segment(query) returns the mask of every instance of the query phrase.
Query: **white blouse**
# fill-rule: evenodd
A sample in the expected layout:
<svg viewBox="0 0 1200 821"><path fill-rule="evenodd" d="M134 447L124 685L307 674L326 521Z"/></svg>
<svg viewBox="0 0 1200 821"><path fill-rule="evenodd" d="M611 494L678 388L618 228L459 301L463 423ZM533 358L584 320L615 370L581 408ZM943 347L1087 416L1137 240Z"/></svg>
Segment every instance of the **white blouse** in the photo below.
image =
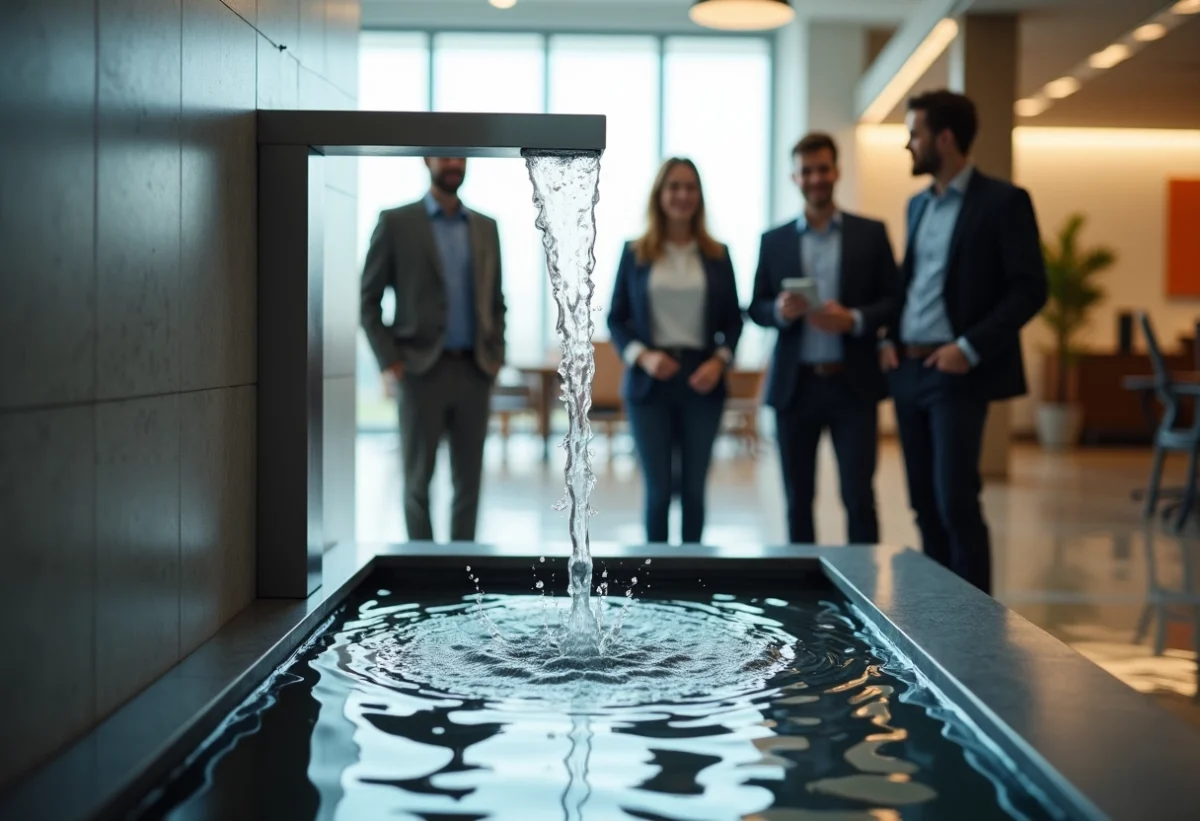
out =
<svg viewBox="0 0 1200 821"><path fill-rule="evenodd" d="M709 347L706 331L707 282L700 253L696 241L683 245L664 243L664 254L651 265L648 284L654 344L659 348L672 348L705 349ZM626 347L623 356L627 364L633 365L647 346L635 341Z"/></svg>

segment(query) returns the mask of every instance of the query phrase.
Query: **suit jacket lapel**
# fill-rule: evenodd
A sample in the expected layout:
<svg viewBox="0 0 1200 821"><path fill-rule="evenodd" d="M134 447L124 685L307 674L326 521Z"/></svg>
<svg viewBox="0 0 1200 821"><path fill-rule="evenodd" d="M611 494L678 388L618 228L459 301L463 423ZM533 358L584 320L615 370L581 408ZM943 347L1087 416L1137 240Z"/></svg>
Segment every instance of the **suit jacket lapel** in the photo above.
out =
<svg viewBox="0 0 1200 821"><path fill-rule="evenodd" d="M849 219L843 214L839 234L839 267L835 298L840 304L845 304L845 295L847 291L847 277L851 275L852 271L858 270L858 266L852 265L849 256L857 248L857 244L850 235L853 230L853 220Z"/></svg>
<svg viewBox="0 0 1200 821"><path fill-rule="evenodd" d="M440 285L445 286L445 273L432 228L432 222L422 202L414 212L416 227L416 233L429 261L430 268L434 273Z"/></svg>
<svg viewBox="0 0 1200 821"><path fill-rule="evenodd" d="M483 317L490 317L490 307L493 301L493 291L495 284L490 264L491 238L486 230L484 221L475 216L472 212L467 211L468 232L471 252L473 280L477 315Z"/></svg>
<svg viewBox="0 0 1200 821"><path fill-rule="evenodd" d="M949 281L955 270L955 260L966 227L974 221L981 202L981 193L980 189L983 181L978 170L973 170L970 176L966 192L964 194L962 205L957 218L946 263L947 281Z"/></svg>
<svg viewBox="0 0 1200 821"><path fill-rule="evenodd" d="M930 202L930 194L926 191L920 194L913 200L909 210L905 254L903 265L903 275L906 288L911 281L915 262L914 256L916 247L918 229L922 218Z"/></svg>
<svg viewBox="0 0 1200 821"><path fill-rule="evenodd" d="M651 298L649 287L649 281L652 270L652 263L636 263L634 271L633 289L634 287L633 303L636 307L639 303L644 309L641 316L636 318L644 320L644 326L637 328L644 341L649 347L654 347Z"/></svg>
<svg viewBox="0 0 1200 821"><path fill-rule="evenodd" d="M705 276L705 329L706 337L710 340L715 337L717 323L715 322L717 300L723 296L717 292L718 282L717 263L706 256L701 255L702 268Z"/></svg>
<svg viewBox="0 0 1200 821"><path fill-rule="evenodd" d="M788 278L794 277L802 278L806 276L801 249L803 233L798 230L787 235L788 241L784 250L784 272L794 271L794 274L785 273L783 277ZM797 321L792 323L790 327L794 333L802 337L807 323ZM780 291L783 283L779 283Z"/></svg>

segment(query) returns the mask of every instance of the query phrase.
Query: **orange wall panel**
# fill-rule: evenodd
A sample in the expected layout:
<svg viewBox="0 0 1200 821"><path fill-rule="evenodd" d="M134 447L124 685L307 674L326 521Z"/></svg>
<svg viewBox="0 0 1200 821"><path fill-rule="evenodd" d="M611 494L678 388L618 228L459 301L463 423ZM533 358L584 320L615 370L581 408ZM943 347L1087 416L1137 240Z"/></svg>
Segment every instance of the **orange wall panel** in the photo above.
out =
<svg viewBox="0 0 1200 821"><path fill-rule="evenodd" d="M1167 232L1167 295L1175 297L1200 297L1200 180L1173 179L1169 181Z"/></svg>

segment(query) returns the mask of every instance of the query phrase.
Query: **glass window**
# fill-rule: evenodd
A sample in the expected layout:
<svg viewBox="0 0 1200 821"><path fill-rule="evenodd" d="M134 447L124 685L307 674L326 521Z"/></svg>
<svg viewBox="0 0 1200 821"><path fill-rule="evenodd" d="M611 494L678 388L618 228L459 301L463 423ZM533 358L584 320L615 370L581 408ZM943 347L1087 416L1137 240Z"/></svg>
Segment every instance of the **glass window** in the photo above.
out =
<svg viewBox="0 0 1200 821"><path fill-rule="evenodd" d="M359 106L364 110L427 111L429 106L429 39L425 34L400 32L363 32L360 41ZM421 159L412 158L361 157L358 161L358 258L360 271L380 211L419 199L428 187L428 174ZM378 365L360 328L357 355L358 424L361 429L389 429L397 426L396 403L384 395ZM393 295L389 289L384 296L385 317L389 316L393 304Z"/></svg>
<svg viewBox="0 0 1200 821"><path fill-rule="evenodd" d="M536 228L531 185L525 163L519 159L470 159L461 195L465 204L497 220L500 234L504 292L507 309L506 335L508 359L512 364L543 361L548 333L545 296L548 286L540 233ZM518 34L445 34L434 37L434 111L543 113L545 98L545 50L542 36Z"/></svg>
<svg viewBox="0 0 1200 821"><path fill-rule="evenodd" d="M359 105L366 110L597 113L607 116L608 147L602 161L596 254L596 338L608 337L604 321L622 245L644 229L646 197L663 153L691 157L699 166L705 185L711 231L730 246L743 305L750 297L760 233L767 227L771 75L769 41L753 37L675 37L596 35L543 35L522 33L463 33L365 32L361 35ZM555 347L554 312L526 167L520 160L471 158L462 194L466 204L498 220L501 239L510 363L540 362ZM420 158L360 158L358 243L360 264L381 210L419 199L428 188L428 174ZM360 427L395 428L395 405L383 396L375 362L360 334L358 369ZM749 367L763 364L767 339L759 330L748 325L738 359ZM390 310L390 293L385 296L385 313Z"/></svg>
<svg viewBox="0 0 1200 821"><path fill-rule="evenodd" d="M658 163L659 57L658 39L653 37L583 36L554 36L549 42L549 112L604 114L607 118L607 148L601 162L600 199L597 205L597 227L594 305L602 309L597 314L595 338L608 338L605 320L611 299L612 287L623 244L644 230L646 201Z"/></svg>
<svg viewBox="0 0 1200 821"><path fill-rule="evenodd" d="M711 233L730 247L742 304L749 302L761 233L767 227L770 136L771 64L767 41L754 38L671 37L667 39L664 62L664 150L668 156L687 156L696 162L702 177ZM739 353L739 361L751 367L763 364L766 352L762 330L748 324Z"/></svg>

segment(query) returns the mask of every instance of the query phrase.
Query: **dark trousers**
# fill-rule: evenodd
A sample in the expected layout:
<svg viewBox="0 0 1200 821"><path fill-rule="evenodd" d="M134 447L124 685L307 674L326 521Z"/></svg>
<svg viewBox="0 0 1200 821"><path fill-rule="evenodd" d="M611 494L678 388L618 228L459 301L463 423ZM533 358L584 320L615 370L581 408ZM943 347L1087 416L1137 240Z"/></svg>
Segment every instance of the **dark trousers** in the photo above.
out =
<svg viewBox="0 0 1200 821"><path fill-rule="evenodd" d="M687 385L688 378L705 357L698 355L682 357L680 372L670 380L655 383L649 395L643 401L626 403L626 410L645 482L645 527L647 543L666 543L668 539L668 519L673 490L679 493L682 511L682 542L686 544L700 543L704 526L706 485L713 447L719 428L724 406L724 396L719 386L711 395L698 394Z"/></svg>
<svg viewBox="0 0 1200 821"><path fill-rule="evenodd" d="M823 431L829 429L836 455L842 500L846 511L849 542L855 544L877 544L879 537L873 482L877 459L878 419L877 404L854 393L844 375L821 376L805 371L797 376L795 393L788 407L776 409L776 431L787 504L789 542L797 544L811 544L816 542L813 514L818 446Z"/></svg>
<svg viewBox="0 0 1200 821"><path fill-rule="evenodd" d="M991 590L990 538L979 499L982 485L978 466L988 408L987 402L964 394L959 388L961 377L941 373L917 359L905 359L890 378L905 463L910 500L921 535L924 553L987 593Z"/></svg>
<svg viewBox="0 0 1200 821"><path fill-rule="evenodd" d="M406 373L399 387L399 424L404 473L404 509L409 541L433 541L430 509L429 486L435 470L438 449L443 437L448 439L453 492L450 539L454 541L474 541L480 492L484 448L488 426L492 380L467 356L445 356L427 372L419 375Z"/></svg>

